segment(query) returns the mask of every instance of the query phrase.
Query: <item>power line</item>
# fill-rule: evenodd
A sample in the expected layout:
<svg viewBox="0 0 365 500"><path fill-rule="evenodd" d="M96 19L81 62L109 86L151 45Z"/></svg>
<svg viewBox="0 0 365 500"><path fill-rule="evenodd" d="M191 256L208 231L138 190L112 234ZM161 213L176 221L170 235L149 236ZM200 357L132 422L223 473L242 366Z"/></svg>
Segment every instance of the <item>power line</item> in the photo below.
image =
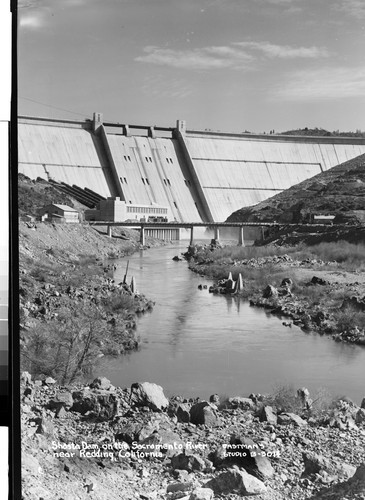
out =
<svg viewBox="0 0 365 500"><path fill-rule="evenodd" d="M70 113L75 115L82 116L84 119L87 114L82 114L72 111L62 108L61 108L44 103L43 103L39 101L28 98L18 96L20 97L18 98L24 100L28 101L42 105L46 107L52 108L58 110Z"/></svg>

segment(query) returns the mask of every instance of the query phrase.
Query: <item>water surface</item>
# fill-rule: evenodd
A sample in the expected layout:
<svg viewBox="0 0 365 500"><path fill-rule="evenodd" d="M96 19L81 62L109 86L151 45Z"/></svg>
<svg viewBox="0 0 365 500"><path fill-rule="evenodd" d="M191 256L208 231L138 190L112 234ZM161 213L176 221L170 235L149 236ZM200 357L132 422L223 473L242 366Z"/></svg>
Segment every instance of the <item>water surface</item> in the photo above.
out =
<svg viewBox="0 0 365 500"><path fill-rule="evenodd" d="M283 327L282 321L261 309L250 307L248 302L235 298L209 294L207 289L199 290L198 284L209 285L213 282L190 272L186 262L175 262L171 258L186 249L186 242L178 245L142 251L128 258L117 261L118 267L114 277L117 282L123 279L126 263L129 258L129 278L134 275L138 290L157 303L152 312L142 316L138 321L137 331L141 341L139 351L115 358L103 358L96 374L106 376L115 385L126 387L135 382L149 381L162 385L167 395L178 394L206 398L214 393L230 395L247 395L252 392L269 392L278 384L289 384L297 388L305 386L314 392L318 388L324 388L334 395L347 395L359 403L364 396L365 348L337 343L330 338L303 332L297 326Z"/></svg>

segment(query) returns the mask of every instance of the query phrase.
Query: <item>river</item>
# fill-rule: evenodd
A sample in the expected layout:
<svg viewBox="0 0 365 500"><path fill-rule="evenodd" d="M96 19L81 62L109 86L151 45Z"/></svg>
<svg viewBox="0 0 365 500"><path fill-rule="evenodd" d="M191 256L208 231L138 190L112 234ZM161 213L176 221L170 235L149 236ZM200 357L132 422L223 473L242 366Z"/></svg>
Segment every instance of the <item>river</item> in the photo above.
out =
<svg viewBox="0 0 365 500"><path fill-rule="evenodd" d="M185 261L175 262L172 257L186 250L186 241L172 246L150 249L117 261L118 267L114 276L116 283L122 281L128 259L129 263L128 277L134 276L139 291L156 302L153 311L142 316L138 321L137 332L140 337L140 350L116 358L108 357L102 358L95 375L108 377L115 386L128 387L133 383L147 381L157 383L163 387L166 395L180 394L189 397L198 396L206 398L215 393L231 396L271 392L277 385L292 385L296 388L305 386L313 393L320 388L335 396L346 395L359 404L365 395L364 379L365 351L364 347L336 343L330 338L304 332L294 325L290 328L282 325L282 320L258 308L250 307L248 302L236 298L210 294L207 289L199 290L198 284L211 285L212 281L201 277L190 271Z"/></svg>

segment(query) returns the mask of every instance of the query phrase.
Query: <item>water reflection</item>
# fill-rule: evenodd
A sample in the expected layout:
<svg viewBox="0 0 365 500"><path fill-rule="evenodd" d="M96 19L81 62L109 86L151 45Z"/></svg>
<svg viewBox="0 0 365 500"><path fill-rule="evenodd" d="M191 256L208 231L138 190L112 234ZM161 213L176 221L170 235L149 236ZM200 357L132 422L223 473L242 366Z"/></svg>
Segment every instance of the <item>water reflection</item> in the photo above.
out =
<svg viewBox="0 0 365 500"><path fill-rule="evenodd" d="M363 383L365 360L365 348L335 343L332 339L309 333L305 334L296 327L289 328L282 326L282 320L271 315L266 311L248 306L248 302L232 297L209 294L208 289L199 290L197 285L204 284L209 288L212 282L190 272L185 262L172 262L172 257L184 250L183 246L175 248L167 247L141 252L129 258L128 280L134 275L139 290L156 302L153 312L142 316L138 321L138 333L142 339L139 351L117 358L104 359L97 373L106 376L116 385L127 386L136 381L150 381L162 385L168 394L178 393L190 396L198 395L204 398L216 392L234 395L270 391L275 383L291 383L296 387L306 386L313 391L319 387L327 387L333 394L343 393L360 402L363 396ZM122 281L127 261L123 260L115 275L116 282Z"/></svg>

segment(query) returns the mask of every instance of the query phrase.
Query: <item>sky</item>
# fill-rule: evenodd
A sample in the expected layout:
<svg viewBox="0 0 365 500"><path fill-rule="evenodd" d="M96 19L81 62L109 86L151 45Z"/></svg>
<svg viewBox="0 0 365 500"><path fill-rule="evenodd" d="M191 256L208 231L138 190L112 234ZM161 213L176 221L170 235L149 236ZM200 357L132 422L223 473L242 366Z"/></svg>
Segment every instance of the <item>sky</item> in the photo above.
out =
<svg viewBox="0 0 365 500"><path fill-rule="evenodd" d="M307 127L346 131L365 130L365 0L44 0L18 0L18 114L55 118L76 119L91 118L94 111L102 113L105 121L137 125L175 126L177 119L186 120L188 129L228 132L260 132L273 130L277 132Z"/></svg>

